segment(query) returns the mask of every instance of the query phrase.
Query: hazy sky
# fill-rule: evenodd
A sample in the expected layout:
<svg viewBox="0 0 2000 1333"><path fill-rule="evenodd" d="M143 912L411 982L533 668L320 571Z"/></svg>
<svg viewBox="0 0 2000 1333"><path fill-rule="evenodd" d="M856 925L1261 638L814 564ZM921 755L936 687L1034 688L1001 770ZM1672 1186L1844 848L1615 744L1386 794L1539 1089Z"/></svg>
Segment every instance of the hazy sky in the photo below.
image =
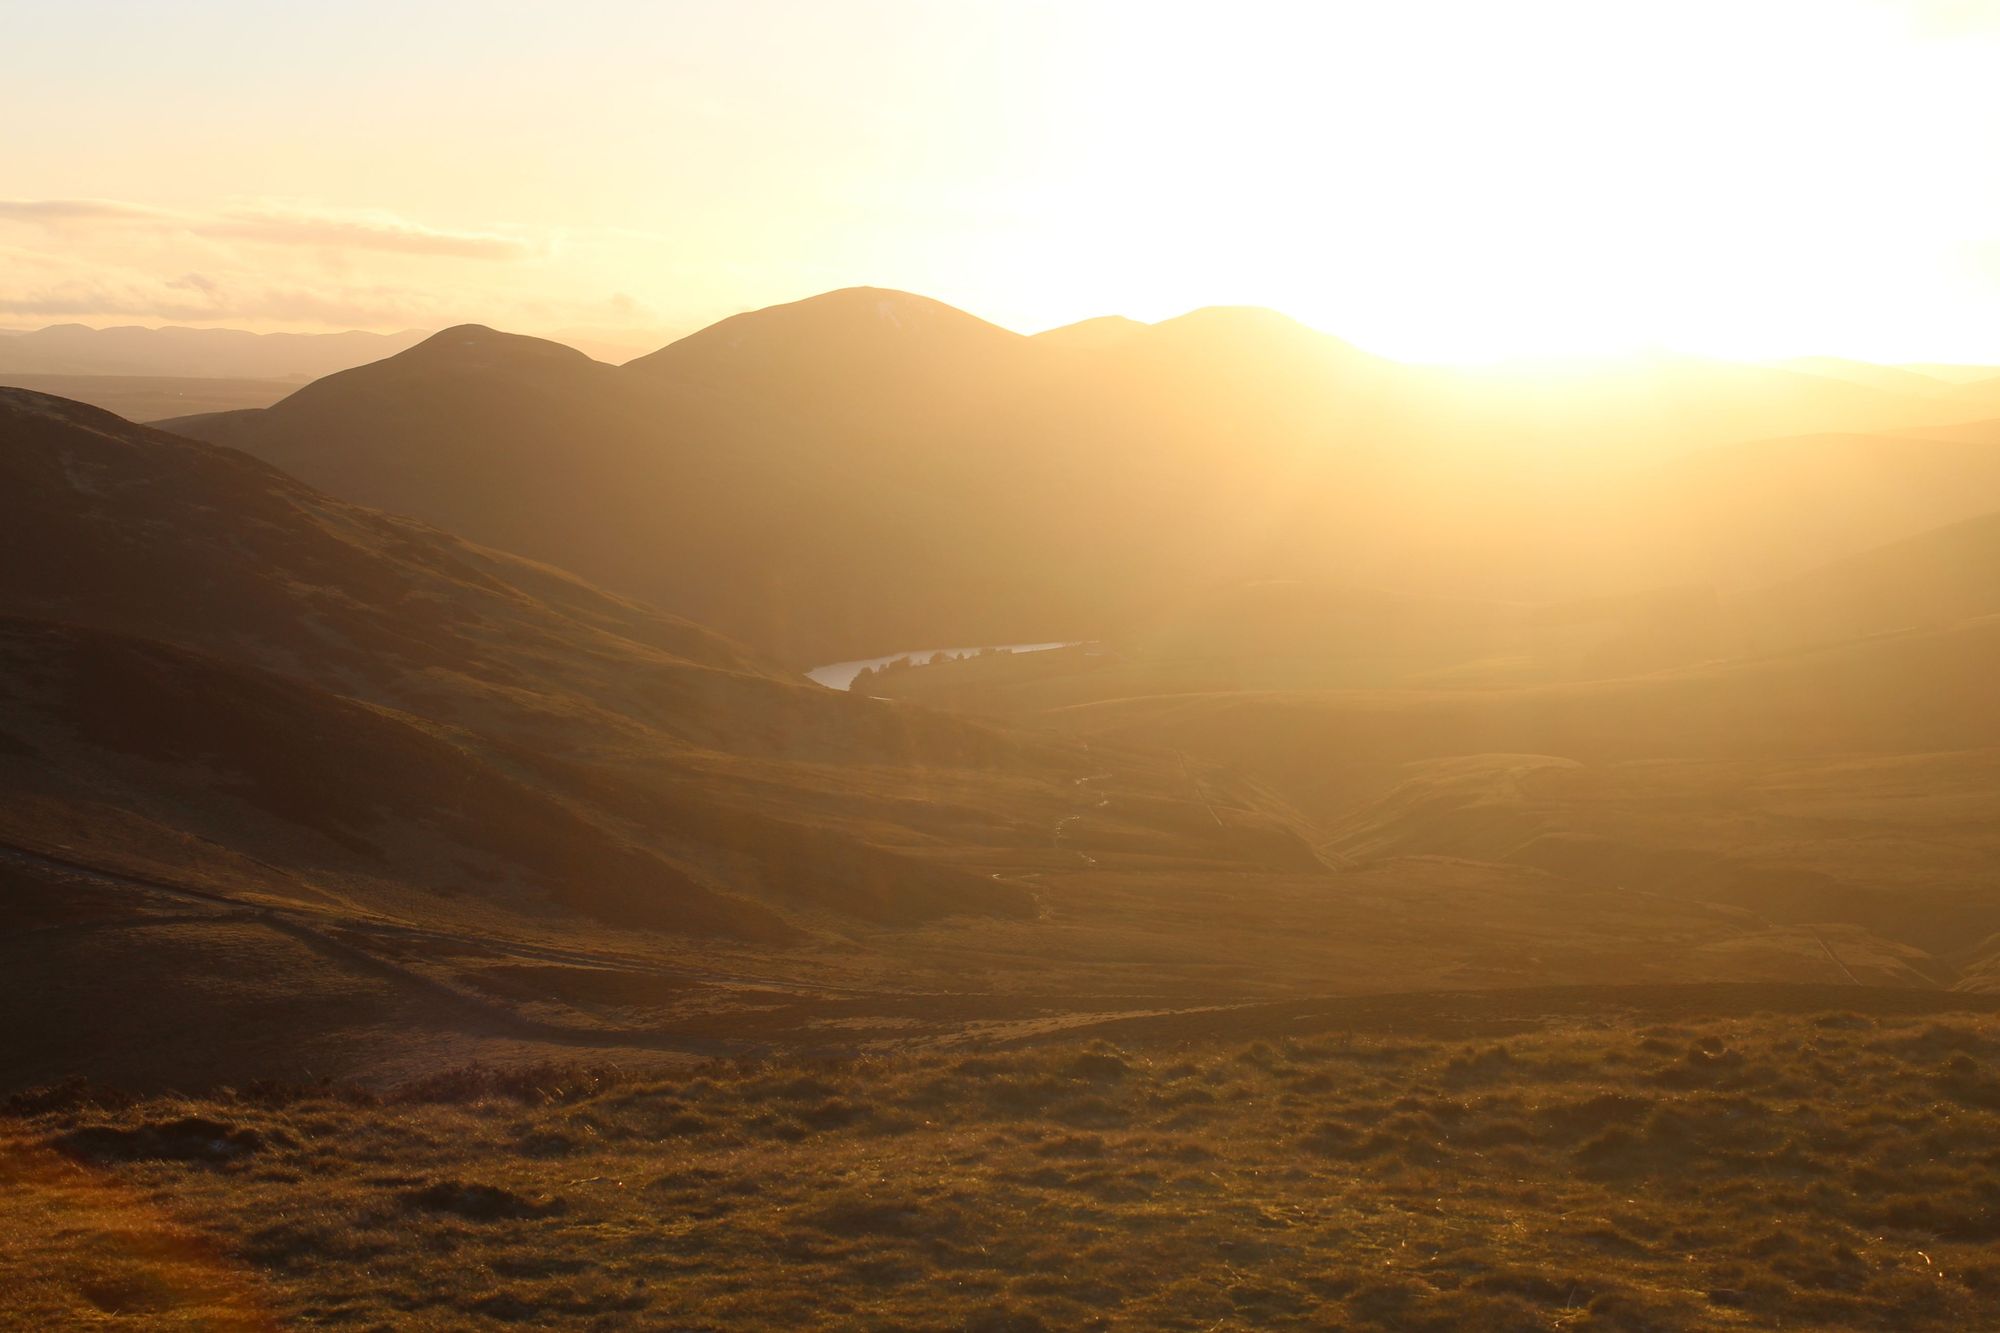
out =
<svg viewBox="0 0 2000 1333"><path fill-rule="evenodd" d="M2000 3L1843 0L1502 0L1179 4L1169 0L760 0L509 3L504 0L0 0L0 324L195 322L263 328L429 327L472 319L533 333L584 328L643 347L741 309L861 283L915 289L1024 331L1114 311L1150 320L1209 304L1267 304L1389 355L1442 358L1618 349L1651 343L1744 356L1819 351L1889 359L2000 359Z"/></svg>

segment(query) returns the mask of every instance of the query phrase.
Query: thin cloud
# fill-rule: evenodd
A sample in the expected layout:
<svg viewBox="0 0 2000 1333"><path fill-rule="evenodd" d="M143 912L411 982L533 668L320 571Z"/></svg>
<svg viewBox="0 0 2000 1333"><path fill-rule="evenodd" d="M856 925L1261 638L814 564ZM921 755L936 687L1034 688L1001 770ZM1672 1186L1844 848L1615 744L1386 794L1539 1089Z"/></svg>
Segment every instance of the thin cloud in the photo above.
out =
<svg viewBox="0 0 2000 1333"><path fill-rule="evenodd" d="M495 233L436 229L386 213L344 213L275 207L242 208L215 213L187 213L120 201L80 199L24 200L0 199L0 220L57 227L167 225L203 238L283 245L503 261L523 258L536 254L536 246L523 238Z"/></svg>
<svg viewBox="0 0 2000 1333"><path fill-rule="evenodd" d="M0 291L0 315L49 318L128 317L195 322L231 321L323 324L344 327L405 327L426 322L432 302L415 293L383 288L315 289L305 287L249 285L236 290L198 274L162 283L81 279L61 280L25 290Z"/></svg>
<svg viewBox="0 0 2000 1333"><path fill-rule="evenodd" d="M489 233L447 231L430 228L388 215L348 215L256 210L225 215L196 228L202 235L277 244L372 250L421 255L500 260L520 259L534 253L534 247L521 239Z"/></svg>
<svg viewBox="0 0 2000 1333"><path fill-rule="evenodd" d="M18 200L0 199L0 219L42 223L86 222L124 222L154 220L172 216L161 210L115 201L82 199Z"/></svg>

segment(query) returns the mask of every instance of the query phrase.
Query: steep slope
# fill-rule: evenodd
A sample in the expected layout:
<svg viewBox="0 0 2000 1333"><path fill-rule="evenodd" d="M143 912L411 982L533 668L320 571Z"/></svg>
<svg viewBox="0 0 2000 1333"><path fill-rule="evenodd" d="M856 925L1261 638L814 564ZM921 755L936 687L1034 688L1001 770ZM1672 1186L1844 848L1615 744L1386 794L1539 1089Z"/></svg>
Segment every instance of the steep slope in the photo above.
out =
<svg viewBox="0 0 2000 1333"><path fill-rule="evenodd" d="M251 788L276 791L263 813L307 827L328 782L366 791L398 763L429 775L493 835L558 817L505 814L552 800L571 811L564 836L599 849L566 858L579 882L549 887L624 901L630 876L589 872L607 858L656 866L664 904L684 885L741 886L821 909L891 917L1020 908L1024 894L936 861L909 861L891 847L926 837L887 808L835 798L825 766L837 762L871 772L886 801L933 789L935 775L974 761L1030 785L1063 775L1000 736L944 718L905 716L780 678L713 633L604 594L566 575L325 497L252 458L128 424L92 408L13 390L0 392L0 612L99 631L197 654L121 649L136 695L220 724L232 687L270 700L244 746L291 728L304 738L336 736L353 729L324 718L372 718L344 750L305 740L297 751L327 750L328 771L270 769L271 755L235 756ZM293 871L361 876L377 884L429 881L439 853L383 851L383 865L357 868L324 838L302 842ZM379 802L393 831L361 842L386 848L422 848L435 818L416 800ZM26 765L15 794L80 800L47 744L22 738L44 760ZM141 728L130 754L201 758L186 729L156 745ZM38 733L74 725L79 707L59 693L42 707ZM109 658L57 637L43 655ZM232 846L223 820L200 834ZM450 889L468 893L480 875L467 870ZM35 672L31 653L16 663L24 679ZM989 816L998 842L1009 813ZM360 742L377 736L380 762ZM509 862L504 836L490 854Z"/></svg>
<svg viewBox="0 0 2000 1333"><path fill-rule="evenodd" d="M611 710L634 712L633 660L693 674L725 676L751 691L783 695L784 687L752 666L742 649L699 627L609 596L559 572L324 496L254 459L125 422L99 410L22 391L0 390L8 446L0 454L0 603L9 612L67 620L174 642L206 653L300 674L390 702L467 703L463 682L476 682L479 697L528 715L520 682L546 680ZM449 674L450 686L427 696L426 673ZM702 725L692 713L682 723L691 739Z"/></svg>
<svg viewBox="0 0 2000 1333"><path fill-rule="evenodd" d="M580 920L693 934L782 941L797 935L771 910L701 882L684 867L616 833L504 758L433 722L320 690L302 681L138 639L47 622L0 617L0 679L8 684L8 706L0 721L0 781L8 791L7 842L158 868L220 884L244 882L275 899L504 929L542 920L558 933Z"/></svg>

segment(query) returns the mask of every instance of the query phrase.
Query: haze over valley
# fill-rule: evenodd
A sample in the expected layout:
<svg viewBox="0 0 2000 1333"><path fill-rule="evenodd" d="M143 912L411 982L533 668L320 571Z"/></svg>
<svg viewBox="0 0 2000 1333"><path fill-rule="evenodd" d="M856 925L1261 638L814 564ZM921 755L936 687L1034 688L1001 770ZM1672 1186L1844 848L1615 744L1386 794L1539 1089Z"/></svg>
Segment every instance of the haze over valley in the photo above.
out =
<svg viewBox="0 0 2000 1333"><path fill-rule="evenodd" d="M1408 13L1265 4L1200 19L1141 5L578 6L573 14L428 3L304 16L203 1L165 18L92 3L20 17L28 73L0 108L72 104L76 115L1 147L0 682L0 1327L783 1328L1968 1329L2000 1321L2000 405L1992 23L1979 5L1411 6Z"/></svg>

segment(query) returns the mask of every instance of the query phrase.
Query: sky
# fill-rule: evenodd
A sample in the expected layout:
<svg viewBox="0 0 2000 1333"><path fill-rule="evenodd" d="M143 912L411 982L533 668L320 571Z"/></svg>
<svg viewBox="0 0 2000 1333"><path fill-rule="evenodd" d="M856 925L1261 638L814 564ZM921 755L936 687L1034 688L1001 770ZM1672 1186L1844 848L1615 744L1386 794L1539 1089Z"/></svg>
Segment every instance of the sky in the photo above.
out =
<svg viewBox="0 0 2000 1333"><path fill-rule="evenodd" d="M183 323L262 329L431 328L467 321L645 349L734 312L858 284L915 290L1023 332L1113 312L1151 321L1217 303L1269 306L1383 354L1421 361L1584 355L1657 347L1744 358L1827 353L1880 360L2000 361L2000 0L1439 0L1177 3L1172 0L476 0L351 0L319 6L252 0L0 0L0 325Z"/></svg>

